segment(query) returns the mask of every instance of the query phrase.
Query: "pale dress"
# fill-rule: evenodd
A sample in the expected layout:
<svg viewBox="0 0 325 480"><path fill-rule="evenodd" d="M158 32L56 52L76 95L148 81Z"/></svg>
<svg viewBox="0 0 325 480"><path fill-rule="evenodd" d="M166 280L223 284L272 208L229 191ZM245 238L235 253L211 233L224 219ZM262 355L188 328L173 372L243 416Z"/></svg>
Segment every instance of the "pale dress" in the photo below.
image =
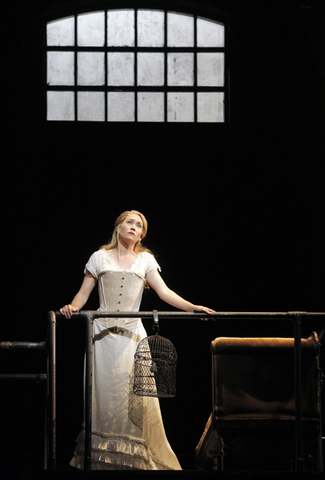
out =
<svg viewBox="0 0 325 480"><path fill-rule="evenodd" d="M94 319L93 330L94 337L93 360L92 457L92 469L181 470L181 467L167 440L162 420L158 398L137 396L133 392L133 375L134 357L139 341L148 336L140 319ZM152 255L146 252L140 253L128 269L119 268L106 249L101 249L91 256L85 268L97 279L100 303L99 311L139 311L146 276L152 271L160 267ZM74 456L70 463L74 467L83 468L84 434L83 429L77 440L78 442Z"/></svg>

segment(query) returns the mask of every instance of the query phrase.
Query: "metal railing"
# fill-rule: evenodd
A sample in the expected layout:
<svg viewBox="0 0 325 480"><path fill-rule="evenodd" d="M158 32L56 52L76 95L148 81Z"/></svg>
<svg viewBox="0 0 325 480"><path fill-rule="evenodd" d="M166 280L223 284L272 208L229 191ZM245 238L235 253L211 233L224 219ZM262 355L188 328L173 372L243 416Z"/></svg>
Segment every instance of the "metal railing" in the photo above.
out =
<svg viewBox="0 0 325 480"><path fill-rule="evenodd" d="M44 442L44 459L43 464L45 470L49 467L47 462L49 454L48 445L48 409L50 405L55 405L55 392L51 390L51 398L49 392L49 379L52 377L48 369L52 370L52 365L51 367L47 361L47 373L0 373L0 380L21 380L41 382L47 382L46 396L45 401L45 409ZM0 349L13 350L39 350L43 351L47 349L47 341L35 342L11 341L5 341L0 343Z"/></svg>
<svg viewBox="0 0 325 480"><path fill-rule="evenodd" d="M35 343L29 342L0 342L0 348L34 348L47 349L47 374L18 374L0 375L0 378L26 378L38 380L47 380L47 409L46 458L44 462L45 468L56 469L57 464L56 451L56 328L57 320L63 317L60 312L49 311L48 316L48 337L46 342ZM301 332L302 322L308 318L325 317L325 312L294 312L216 312L208 317L215 320L226 319L250 319L268 321L279 319L293 322L294 328L295 400L295 448L296 456L295 469L298 473L304 470L304 456L302 422L302 370L301 347ZM91 470L91 443L92 421L92 358L93 336L93 321L98 318L131 318L152 319L157 326L158 318L163 319L186 320L202 318L206 314L198 313L176 312L113 312L81 311L77 313L73 313L72 318L82 318L85 323L85 356L86 360L85 377L85 431L84 466L85 470ZM319 336L321 340L325 333L323 329Z"/></svg>

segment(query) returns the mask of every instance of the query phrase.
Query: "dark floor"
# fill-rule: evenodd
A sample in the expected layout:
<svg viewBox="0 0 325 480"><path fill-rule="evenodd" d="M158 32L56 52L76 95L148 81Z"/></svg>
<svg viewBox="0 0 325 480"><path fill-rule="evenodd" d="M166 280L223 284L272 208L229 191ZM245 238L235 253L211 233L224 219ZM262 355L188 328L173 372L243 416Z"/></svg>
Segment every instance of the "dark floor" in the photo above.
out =
<svg viewBox="0 0 325 480"><path fill-rule="evenodd" d="M320 472L311 471L315 467L306 461L302 472L295 472L292 462L288 470L289 463L280 463L280 457L276 460L273 455L271 460L264 451L264 455L247 455L228 462L228 469L220 471L197 469L195 455L180 454L178 457L183 470L179 471L119 471L115 470L109 471L83 471L67 466L62 468L60 461L57 468L44 470L42 466L43 462L42 457L33 458L22 454L20 464L15 463L14 458L7 455L0 460L0 480L90 480L98 478L109 478L113 480L133 480L143 476L145 480L189 480L209 480L213 478L218 478L228 480L270 480L274 479L279 480L318 480L325 478L324 470ZM285 465L285 470L281 469Z"/></svg>
<svg viewBox="0 0 325 480"><path fill-rule="evenodd" d="M168 479L181 480L187 479L200 480L208 480L214 478L218 478L228 480L255 480L264 479L266 480L279 479L319 480L324 478L324 472L315 473L259 472L250 473L248 472L213 472L192 470L176 471L131 471L127 472L123 471L111 471L107 472L101 471L87 471L83 472L72 470L24 470L20 472L15 471L9 472L7 470L6 475L1 474L1 479L6 480L12 479L17 480L70 480L81 479L90 480L98 478L109 478L113 480L132 480L140 476L146 480Z"/></svg>

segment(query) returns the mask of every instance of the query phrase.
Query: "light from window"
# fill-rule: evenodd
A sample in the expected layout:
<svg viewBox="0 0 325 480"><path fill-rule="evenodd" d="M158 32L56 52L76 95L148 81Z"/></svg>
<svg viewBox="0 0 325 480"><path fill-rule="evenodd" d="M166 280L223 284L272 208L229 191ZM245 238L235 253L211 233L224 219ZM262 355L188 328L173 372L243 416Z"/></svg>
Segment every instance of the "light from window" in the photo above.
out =
<svg viewBox="0 0 325 480"><path fill-rule="evenodd" d="M46 36L47 56L46 78L47 84L47 120L54 121L162 122L209 122L216 123L225 121L225 25L216 21L181 13L152 10L121 9L93 12L55 20L47 24Z"/></svg>

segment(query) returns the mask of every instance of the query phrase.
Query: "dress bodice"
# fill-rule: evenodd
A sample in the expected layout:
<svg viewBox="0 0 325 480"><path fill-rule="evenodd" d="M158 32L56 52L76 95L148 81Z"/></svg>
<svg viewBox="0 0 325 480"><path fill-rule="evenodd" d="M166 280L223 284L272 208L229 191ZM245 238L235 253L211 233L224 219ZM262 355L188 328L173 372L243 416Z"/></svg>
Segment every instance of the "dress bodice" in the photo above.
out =
<svg viewBox="0 0 325 480"><path fill-rule="evenodd" d="M101 249L93 254L86 265L85 269L98 279L98 288L100 304L99 311L139 311L144 285L146 281L146 276L154 269L160 268L154 257L150 253L144 252L139 253L132 265L127 269L121 269L113 260L109 254L105 249ZM109 319L98 319L99 322L108 327L117 326L122 327L127 323L130 327L137 319L132 320L123 318L111 318Z"/></svg>
<svg viewBox="0 0 325 480"><path fill-rule="evenodd" d="M108 271L99 276L98 283L100 306L99 310L104 311L139 311L141 301L143 292L144 280L135 273L124 271ZM125 323L125 319L120 318L115 320L114 318L108 320L112 325L123 326Z"/></svg>

